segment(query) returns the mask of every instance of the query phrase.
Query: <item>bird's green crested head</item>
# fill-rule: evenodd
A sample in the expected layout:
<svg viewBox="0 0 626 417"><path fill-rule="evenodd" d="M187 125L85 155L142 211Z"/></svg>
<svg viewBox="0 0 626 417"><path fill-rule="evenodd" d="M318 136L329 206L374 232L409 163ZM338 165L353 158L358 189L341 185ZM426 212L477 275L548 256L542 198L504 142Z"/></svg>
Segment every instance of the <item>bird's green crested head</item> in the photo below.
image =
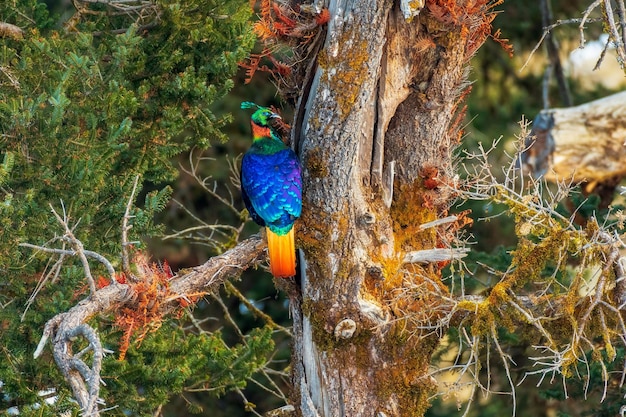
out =
<svg viewBox="0 0 626 417"><path fill-rule="evenodd" d="M244 102L240 105L242 109L246 109L253 108L257 109L251 116L252 123L262 127L271 127L271 119L281 119L280 115L274 112L268 107L263 107L251 102Z"/></svg>

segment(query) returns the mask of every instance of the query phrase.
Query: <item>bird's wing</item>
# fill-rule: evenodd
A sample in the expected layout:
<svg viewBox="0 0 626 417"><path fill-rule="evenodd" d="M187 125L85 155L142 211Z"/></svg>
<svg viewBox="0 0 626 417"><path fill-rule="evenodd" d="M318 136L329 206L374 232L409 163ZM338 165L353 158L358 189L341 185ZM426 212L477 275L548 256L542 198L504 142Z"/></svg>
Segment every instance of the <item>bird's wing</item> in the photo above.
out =
<svg viewBox="0 0 626 417"><path fill-rule="evenodd" d="M246 187L243 184L243 172L240 172L240 177L242 180L241 189L241 193L244 204L249 213L250 216L254 222L263 227L266 226L265 222L261 216L257 213L246 191ZM242 168L243 166L243 160L242 162Z"/></svg>
<svg viewBox="0 0 626 417"><path fill-rule="evenodd" d="M242 160L242 187L245 191L254 210L267 224L276 224L280 226L292 225L294 219L300 216L302 201L302 188L300 168L296 155L292 150L286 149L270 155L254 154L247 153Z"/></svg>

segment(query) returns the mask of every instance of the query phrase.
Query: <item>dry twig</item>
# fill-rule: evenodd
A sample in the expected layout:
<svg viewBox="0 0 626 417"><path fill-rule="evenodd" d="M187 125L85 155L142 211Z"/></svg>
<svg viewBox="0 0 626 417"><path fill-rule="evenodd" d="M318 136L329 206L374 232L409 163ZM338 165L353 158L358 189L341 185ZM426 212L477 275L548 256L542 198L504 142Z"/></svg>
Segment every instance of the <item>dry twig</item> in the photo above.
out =
<svg viewBox="0 0 626 417"><path fill-rule="evenodd" d="M595 0L584 11L581 18L577 18L557 20L555 23L548 25L549 21L544 20L544 31L540 39L532 50L527 59L519 71L523 71L530 61L530 60L539 47L545 40L549 41L552 31L559 26L573 24L577 24L579 30L580 48L584 48L586 43L585 34L586 24L602 22L604 27L608 28L609 39L605 47L605 52L611 43L615 48L618 61L624 70L626 62L626 9L622 0L617 2L617 9L614 13L613 8L610 0ZM590 18L591 14L600 7L602 8L601 17L595 18ZM599 67L604 57L604 52L599 58L595 68ZM552 52L548 55L555 56ZM549 49L553 48L549 44Z"/></svg>
<svg viewBox="0 0 626 417"><path fill-rule="evenodd" d="M132 191L127 203L125 212L122 221L121 235L122 243L122 269L124 273L130 280L134 277L130 268L130 258L128 248L132 243L128 241L128 233L132 227L132 225L128 225L129 221L132 217L131 212L139 179L139 174L134 178Z"/></svg>

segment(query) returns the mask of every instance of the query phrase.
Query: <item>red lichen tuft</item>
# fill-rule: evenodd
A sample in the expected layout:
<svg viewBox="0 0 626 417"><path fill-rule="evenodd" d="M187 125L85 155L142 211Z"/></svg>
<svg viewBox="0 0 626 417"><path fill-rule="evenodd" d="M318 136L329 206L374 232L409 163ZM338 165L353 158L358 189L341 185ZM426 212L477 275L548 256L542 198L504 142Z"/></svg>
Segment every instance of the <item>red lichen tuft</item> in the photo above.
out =
<svg viewBox="0 0 626 417"><path fill-rule="evenodd" d="M297 24L294 13L283 6L278 5L276 2L272 2L272 7L274 14L275 18L273 22L274 29L279 36L281 35L288 36L293 31ZM290 14L294 15L294 19L289 16Z"/></svg>
<svg viewBox="0 0 626 417"><path fill-rule="evenodd" d="M247 84L250 82L255 73L259 68L260 58L261 60L261 54L251 54L247 62L242 62L238 65L246 70L246 75L244 83Z"/></svg>
<svg viewBox="0 0 626 417"><path fill-rule="evenodd" d="M438 178L439 171L437 167L433 166L426 166L421 169L419 174L423 181L424 188L429 189L427 190L432 190L438 187L440 183Z"/></svg>
<svg viewBox="0 0 626 417"><path fill-rule="evenodd" d="M256 71L270 72L276 79L286 78L292 76L292 65L277 58L280 43L294 47L308 44L317 32L320 26L330 21L330 14L328 9L322 9L318 14L312 7L298 6L292 8L287 3L276 0L259 0L259 19L254 26L254 32L264 45L263 51L258 54L251 54L247 61L238 64L247 70L245 83L249 83ZM269 62L265 65L260 64L265 57ZM258 4L255 0L252 5Z"/></svg>
<svg viewBox="0 0 626 417"><path fill-rule="evenodd" d="M496 16L496 12L492 9L503 3L504 0L478 0L468 1L446 0L428 0L426 6L434 18L444 23L460 27L460 33L461 39L465 41L465 58L469 60L488 37L499 43L508 54L512 55L513 49L506 39L501 38L501 32L498 30L492 34L492 23Z"/></svg>
<svg viewBox="0 0 626 417"><path fill-rule="evenodd" d="M164 311L161 307L172 295L168 281L174 276L166 261L161 264L150 263L143 253L138 252L135 256L133 263L137 270L137 281L129 284L135 296L133 300L120 309L115 318L115 325L124 331L120 341L120 349L119 360L123 360L130 345L132 335L137 333L135 340L140 344L148 333L156 331L162 324Z"/></svg>
<svg viewBox="0 0 626 417"><path fill-rule="evenodd" d="M497 28L496 32L490 35L491 38L500 45L509 56L510 57L514 56L513 55L514 50L512 45L510 44L509 39L505 38L501 38L501 30Z"/></svg>
<svg viewBox="0 0 626 417"><path fill-rule="evenodd" d="M275 70L275 74L285 77L291 74L292 70L291 66L278 60L271 56L269 58L272 63L274 66Z"/></svg>
<svg viewBox="0 0 626 417"><path fill-rule="evenodd" d="M323 8L320 13L315 16L315 20L318 26L320 26L326 24L330 19L330 13L328 9L324 8Z"/></svg>
<svg viewBox="0 0 626 417"><path fill-rule="evenodd" d="M439 185L439 181L435 178L430 178L425 180L424 181L424 187L429 190L432 190L438 187Z"/></svg>
<svg viewBox="0 0 626 417"><path fill-rule="evenodd" d="M126 276L124 273L120 272L121 273L116 273L115 276L116 281L121 284L126 284L127 282Z"/></svg>
<svg viewBox="0 0 626 417"><path fill-rule="evenodd" d="M456 113L455 117L448 128L448 136L455 139L456 143L460 143L464 131L461 127L461 122L465 119L465 115L467 110L467 105L463 105L463 106L459 111L459 106L464 102L466 97L468 96L473 87L469 86L461 92L459 98L455 102L451 112Z"/></svg>
<svg viewBox="0 0 626 417"><path fill-rule="evenodd" d="M102 276L98 276L97 280L96 281L96 287L97 289L101 289L105 287L110 285L112 282L110 278L106 278ZM120 272L121 273L115 273L113 277L113 280L118 283L122 284L126 284L126 278L125 274Z"/></svg>
<svg viewBox="0 0 626 417"><path fill-rule="evenodd" d="M96 281L96 287L97 289L101 289L109 285L110 283L110 281L102 276L98 276L97 280Z"/></svg>

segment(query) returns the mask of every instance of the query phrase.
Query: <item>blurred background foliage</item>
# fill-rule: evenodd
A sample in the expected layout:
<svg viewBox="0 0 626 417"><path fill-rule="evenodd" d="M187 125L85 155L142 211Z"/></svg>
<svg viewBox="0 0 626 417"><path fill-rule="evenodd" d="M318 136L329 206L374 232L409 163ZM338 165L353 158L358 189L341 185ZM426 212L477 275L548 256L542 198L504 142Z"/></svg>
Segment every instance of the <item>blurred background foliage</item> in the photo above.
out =
<svg viewBox="0 0 626 417"><path fill-rule="evenodd" d="M242 207L232 166L249 145L249 114L238 107L247 100L280 108L288 121L291 110L282 106L273 83L266 73L258 72L248 85L238 64L254 46L248 18L254 19L248 0L219 0L159 1L163 15L107 18L97 13L76 20L74 7L68 0L9 0L0 5L0 20L20 26L27 32L25 40L0 38L3 78L0 84L0 153L9 176L0 176L0 223L0 330L0 412L19 408L21 415L58 415L65 410L77 415L49 353L35 362L31 358L46 319L69 308L87 291L77 263L53 273L24 314L25 308L44 271L54 270L49 257L15 246L19 242L42 244L61 231L43 202L65 203L74 221L81 219L76 231L87 247L116 260L120 241L119 224L135 173L143 180L133 231L134 238L144 240L154 260L166 260L174 271L202 263L259 229L240 215ZM289 335L279 327L290 325L285 295L277 291L267 271L246 271L234 287L223 289L219 298L208 298L178 319L166 322L160 332L150 333L140 346L133 343L124 362L109 354L104 364L102 394L108 405L118 405L104 415L161 416L248 416L281 406L288 391ZM494 24L516 49L511 60L497 43L488 41L473 59L465 138L458 154L503 136L493 167L504 166L522 115L531 120L543 108L542 86L547 60L541 46L524 71L519 71L543 33L539 3L509 0L502 4ZM474 251L466 265L472 276L464 280L470 292L489 291L491 276L480 264L502 271L510 264L509 250L516 244L513 221L501 213L504 208L478 202L463 202L458 210L470 208L476 221L469 231ZM615 415L623 395L616 387L602 404L599 399L601 381L597 373L587 400L579 386L572 382L567 400L559 383L538 386L528 381L517 388L517 416ZM616 85L590 82L591 75L568 78L575 105L607 95ZM479 416L511 415L511 396L493 395L477 399L468 415ZM467 393L460 391L435 400L429 416L457 416ZM516 364L516 383L524 375L528 346L519 334L504 335ZM586 0L552 1L554 20L579 17L588 5ZM559 27L554 31L567 67L569 53L579 46L576 25ZM99 326L107 347L115 351L121 331L104 323ZM446 364L455 350L453 331L432 365ZM494 362L491 388L506 391L504 372ZM213 192L209 194L187 170L201 157L197 174ZM42 403L40 394L54 386L55 404ZM554 84L549 91L551 107L563 105ZM600 36L600 25L589 25L588 40ZM585 202L588 214L598 210L597 198ZM185 231L197 225L200 218L207 226L199 232ZM210 229L215 224L233 225L232 229ZM624 352L618 352L617 369L623 364ZM146 32L126 31L134 23ZM42 174L31 162L48 167ZM11 80L11 74L20 80L17 88ZM607 56L604 66L614 65Z"/></svg>

